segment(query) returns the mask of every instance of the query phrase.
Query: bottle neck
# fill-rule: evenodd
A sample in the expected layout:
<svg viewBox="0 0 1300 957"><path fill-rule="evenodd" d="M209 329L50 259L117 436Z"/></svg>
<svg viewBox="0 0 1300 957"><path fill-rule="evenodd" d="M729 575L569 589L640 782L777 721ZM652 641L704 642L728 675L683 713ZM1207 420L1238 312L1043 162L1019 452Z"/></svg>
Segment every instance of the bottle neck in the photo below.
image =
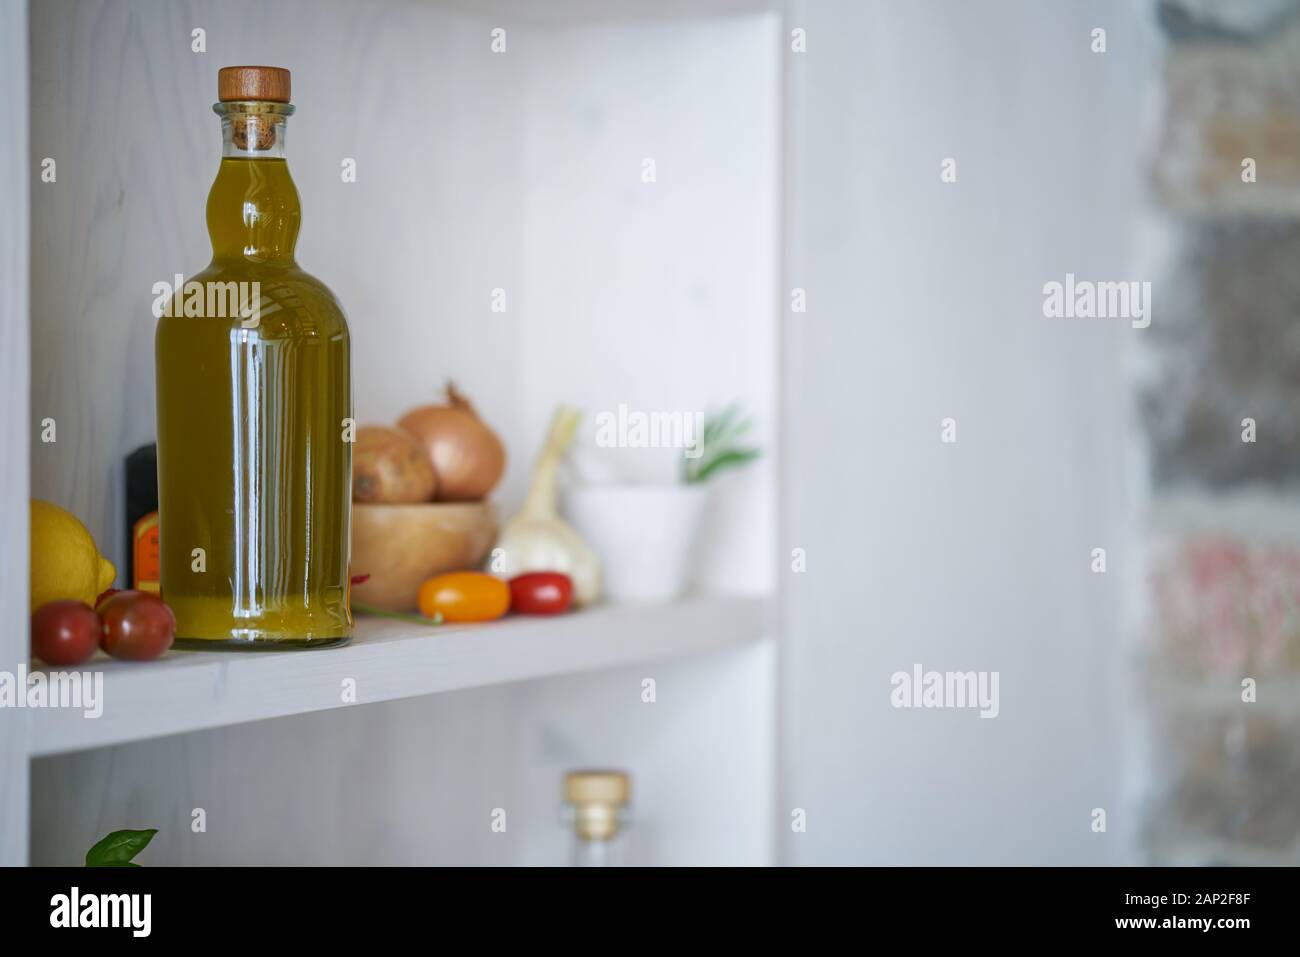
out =
<svg viewBox="0 0 1300 957"><path fill-rule="evenodd" d="M562 819L573 827L571 862L573 866L586 867L617 866L619 862L617 856L620 835L628 817L626 804L616 800L580 800L563 805Z"/></svg>
<svg viewBox="0 0 1300 957"><path fill-rule="evenodd" d="M285 161L285 125L294 108L287 104L253 101L220 102L214 107L222 123L222 161L208 198L207 222L213 249L213 263L237 261L270 265L292 265L301 214L299 197Z"/></svg>
<svg viewBox="0 0 1300 957"><path fill-rule="evenodd" d="M617 866L615 839L587 839L576 837L573 844L571 859L571 867L612 867Z"/></svg>

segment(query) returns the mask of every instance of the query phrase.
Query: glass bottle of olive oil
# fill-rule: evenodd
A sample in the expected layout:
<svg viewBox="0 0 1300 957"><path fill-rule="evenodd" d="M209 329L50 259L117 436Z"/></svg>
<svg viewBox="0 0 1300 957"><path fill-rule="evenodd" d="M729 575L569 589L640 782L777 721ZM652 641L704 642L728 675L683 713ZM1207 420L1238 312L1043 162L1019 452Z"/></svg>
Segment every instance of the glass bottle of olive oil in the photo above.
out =
<svg viewBox="0 0 1300 957"><path fill-rule="evenodd" d="M321 647L345 643L350 638L349 575L352 413L349 332L343 311L329 289L298 266L293 255L300 222L300 200L284 159L285 123L291 112L289 71L270 67L230 67L219 70L217 114L221 117L223 144L221 164L206 204L213 255L210 266L181 285L157 324L156 350L161 593L176 615L178 646L193 648Z"/></svg>

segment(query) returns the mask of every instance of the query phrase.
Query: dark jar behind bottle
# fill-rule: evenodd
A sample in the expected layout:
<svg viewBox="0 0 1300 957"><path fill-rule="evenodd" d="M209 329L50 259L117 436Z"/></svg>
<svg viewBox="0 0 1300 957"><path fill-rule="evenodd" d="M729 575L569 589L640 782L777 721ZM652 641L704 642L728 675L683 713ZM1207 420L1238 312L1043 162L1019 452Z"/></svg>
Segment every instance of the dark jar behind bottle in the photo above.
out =
<svg viewBox="0 0 1300 957"><path fill-rule="evenodd" d="M218 82L223 146L219 171L208 198L207 221L214 255L207 269L185 281L158 321L156 339L160 560L161 592L176 615L178 646L208 648L315 647L344 643L350 638L349 571L351 448L348 430L352 416L349 332L342 309L328 289L298 266L293 256L300 220L299 198L284 157L285 123L290 113L288 71L264 66L221 69Z"/></svg>

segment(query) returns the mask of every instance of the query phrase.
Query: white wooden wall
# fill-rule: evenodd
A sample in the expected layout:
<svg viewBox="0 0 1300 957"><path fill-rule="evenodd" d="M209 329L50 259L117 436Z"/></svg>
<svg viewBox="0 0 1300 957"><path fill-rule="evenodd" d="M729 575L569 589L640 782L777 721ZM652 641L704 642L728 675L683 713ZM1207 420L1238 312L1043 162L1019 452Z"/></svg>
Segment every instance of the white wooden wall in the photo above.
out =
<svg viewBox="0 0 1300 957"><path fill-rule="evenodd" d="M82 517L110 558L123 557L122 457L154 436L152 283L203 268L210 255L203 209L219 157L219 125L211 111L217 68L236 61L280 64L292 69L297 114L289 121L289 161L305 205L298 260L330 285L348 312L352 332L356 406L361 421L391 421L412 404L433 400L452 376L505 438L510 458L498 501L507 515L523 497L535 452L555 403L578 402L590 415L581 441L594 445L594 414L623 402L648 412L697 409L739 398L757 415L760 441L771 450L776 393L780 77L775 15L698 20L534 25L527 4L497 4L497 19L478 18L436 2L369 4L305 0L150 3L143 0L48 0L32 7L34 154L58 159L59 185L36 193L33 273L33 415L59 421L59 443L32 442L34 487ZM770 589L774 454L730 485L706 582L749 591ZM664 475L670 452L642 451L620 455L619 467L634 478ZM507 29L507 53L490 53L491 26ZM207 53L191 53L191 29L206 29ZM345 157L357 160L357 183L340 181ZM641 181L646 157L657 161L657 183ZM490 311L495 288L506 291L506 313Z"/></svg>
<svg viewBox="0 0 1300 957"><path fill-rule="evenodd" d="M782 848L789 863L954 864L1075 864L1123 862L1132 814L1122 785L1126 751L1124 585L1137 575L1124 350L1137 331L1124 322L1047 320L1042 313L1042 285L1071 271L1089 278L1134 279L1130 243L1142 199L1140 119L1151 55L1144 3L1043 4L1027 0L876 2L813 0L795 5L791 21L807 29L808 53L790 58L787 283L808 289L808 312L785 318L782 373L785 396L781 544L807 550L807 573L786 576L780 667ZM1000 671L1001 714L989 721L970 711L894 709L890 703L891 675L919 664L937 671ZM1091 573L1091 549L1108 548L1108 574ZM1091 30L1108 29L1108 53L1091 52ZM1091 830L1093 808L1109 812L1107 833ZM956 443L941 443L941 421L956 421ZM806 832L788 827L794 807L807 814ZM939 178L945 158L956 160L956 182Z"/></svg>
<svg viewBox="0 0 1300 957"><path fill-rule="evenodd" d="M27 25L25 4L12 0L0 4L0 350L0 516L0 555L5 556L4 575L0 579L0 670L16 674L18 666L26 663L29 631L26 612L28 600L27 553L28 419L28 296L29 284L28 213L29 163L27 149ZM28 833L27 819L28 765L26 757L26 711L0 710L0 866L25 863L27 855Z"/></svg>
<svg viewBox="0 0 1300 957"><path fill-rule="evenodd" d="M219 125L210 111L218 66L262 62L291 68L298 114L289 122L289 160L305 204L298 259L338 294L353 329L356 403L361 420L384 421L433 396L450 374L503 434L512 458L498 501L507 515L521 497L542 426L556 401L580 401L592 412L624 401L657 411L741 398L758 414L766 443L774 437L779 103L776 19L770 15L576 26L571 16L537 23L530 4L493 4L489 19L462 4L317 2L52 0L31 5L33 156L57 156L59 185L34 194L32 417L58 419L58 444L31 444L33 487L81 515L112 557L122 556L122 455L154 436L151 284L200 269L210 256L202 211L219 156ZM558 773L571 764L629 764L637 774L644 859L760 863L770 860L772 664L768 646L665 667L656 706L640 703L638 675L585 676L243 727L35 762L33 861L70 863L103 831L122 826L164 827L148 856L155 862L545 862L556 858ZM701 581L747 592L771 589L775 457L733 481L710 537L714 556ZM486 822L492 806L524 809L519 841L493 841ZM205 807L220 839L189 840L191 808ZM508 53L492 55L489 30L507 28ZM659 182L641 182L642 158L659 159ZM343 158L357 160L357 183L340 182ZM191 53L192 29L206 29L207 53ZM493 289L507 290L507 313L490 311Z"/></svg>

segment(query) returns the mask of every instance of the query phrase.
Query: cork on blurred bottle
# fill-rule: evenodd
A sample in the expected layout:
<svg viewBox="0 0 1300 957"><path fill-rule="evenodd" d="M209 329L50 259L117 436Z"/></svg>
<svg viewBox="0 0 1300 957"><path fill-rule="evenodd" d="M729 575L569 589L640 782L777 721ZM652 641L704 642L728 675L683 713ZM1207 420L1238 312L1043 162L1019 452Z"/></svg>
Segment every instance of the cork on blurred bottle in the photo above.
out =
<svg viewBox="0 0 1300 957"><path fill-rule="evenodd" d="M611 770L582 770L566 773L564 785L564 821L573 827L573 848L571 862L573 866L617 866L620 853L620 837L629 820L630 778L625 772Z"/></svg>

